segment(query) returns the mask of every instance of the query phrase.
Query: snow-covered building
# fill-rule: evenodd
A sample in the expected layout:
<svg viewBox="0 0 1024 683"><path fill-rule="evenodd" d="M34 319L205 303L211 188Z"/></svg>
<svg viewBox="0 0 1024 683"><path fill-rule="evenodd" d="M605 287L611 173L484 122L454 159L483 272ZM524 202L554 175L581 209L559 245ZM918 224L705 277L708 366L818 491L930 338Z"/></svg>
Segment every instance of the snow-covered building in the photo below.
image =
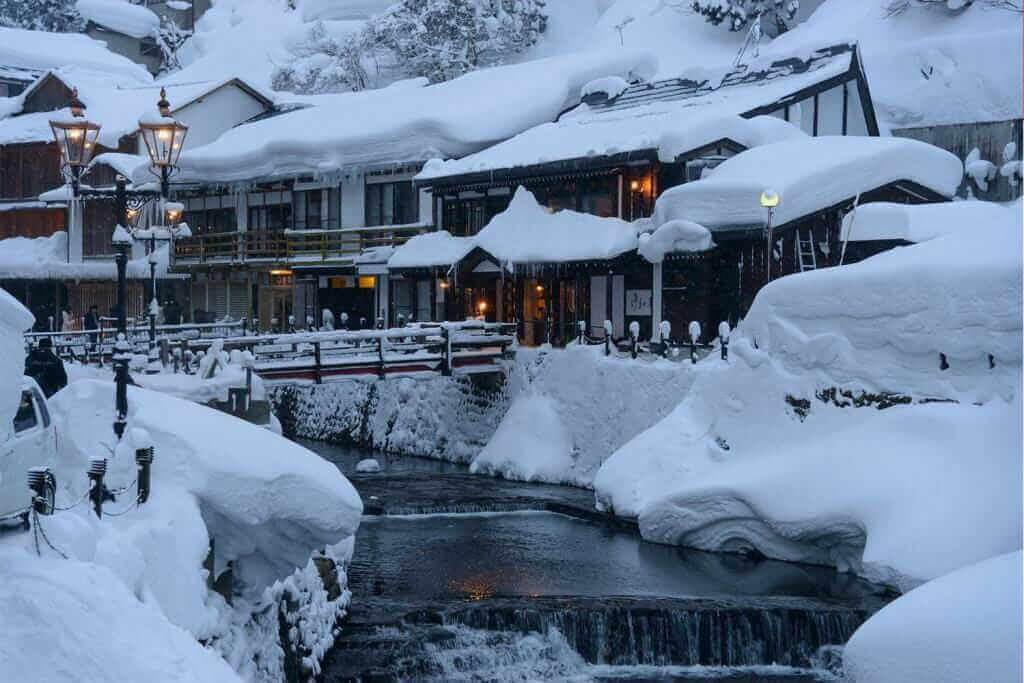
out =
<svg viewBox="0 0 1024 683"><path fill-rule="evenodd" d="M659 199L652 218L646 222L639 251L654 267L654 323L667 318L675 330L696 319L712 334L721 320L734 324L745 315L758 291L767 283L784 275L852 262L897 243L875 243L872 249L848 250L841 227L845 216L861 203L881 201L908 204L949 201L954 194L962 176L962 162L945 150L914 140L888 137L868 138L827 136L785 141L748 150L724 162L709 177L668 190ZM693 234L706 234L711 244L695 242Z"/></svg>
<svg viewBox="0 0 1024 683"><path fill-rule="evenodd" d="M760 145L821 135L877 136L880 131L856 44L843 43L790 56L776 54L744 65L694 71L677 78L653 82L629 82L621 78L600 78L581 88L581 100L555 118L475 154L452 160L430 162L416 178L418 185L432 191L437 226L455 236L473 236L507 207L516 187L524 186L547 208L633 221L649 217L656 199L667 189L696 181L729 158ZM623 336L631 321L639 322L643 336L650 336L661 313L653 314L655 282L649 264L638 258L565 262L546 257L540 241L537 259L518 268L527 281L515 289L522 300L499 308L494 274L477 274L459 283L474 294L463 296L468 312L474 299L486 298L491 317L521 311L531 325L553 324L555 341L573 338L576 332L568 318L588 320L592 335L603 335L604 319L612 320L615 337Z"/></svg>
<svg viewBox="0 0 1024 683"><path fill-rule="evenodd" d="M614 73L622 77L650 72L651 56L644 51L621 51L578 54L480 70L450 81L429 86L420 79L370 91L308 97L231 130L212 143L182 154L179 180L190 185L181 194L194 237L175 243L173 269L191 274L193 305L216 316L257 317L264 328L285 327L290 316L300 328L311 318L320 325L322 310L330 309L338 321L345 312L351 326L381 318L394 323L400 311L408 320L418 294L412 279L388 275L386 264L395 246L435 226L431 193L415 188L413 179L429 158L456 158L478 151L552 118L578 99L579 88L596 77ZM512 108L492 95L514 86L522 99Z"/></svg>
<svg viewBox="0 0 1024 683"><path fill-rule="evenodd" d="M91 37L106 43L108 49L144 66L152 73L156 74L163 64L163 55L156 34L161 27L174 24L183 34L192 34L197 21L211 5L211 0L144 0L132 2L125 0L78 0L75 7L87 22L85 33Z"/></svg>
<svg viewBox="0 0 1024 683"><path fill-rule="evenodd" d="M116 221L112 200L71 201L68 191L59 189L64 183L60 156L48 122L69 104L74 91L87 107L87 118L102 125L92 165L83 172L82 183L95 188L112 190L117 175L130 176L138 166L148 166L144 146L137 132L139 117L154 108L164 87L173 105L173 115L190 127L186 149L210 141L229 128L272 107L271 99L238 79L225 82L155 83L144 70L121 73L78 67L57 67L46 71L10 103L10 115L0 120L0 281L36 314L37 326L44 327L61 318L59 311L67 307L79 321L93 304L105 315L116 303L112 232ZM129 316L142 313L149 268L129 269ZM179 305L187 303L188 293L180 275L169 275L163 265L160 297L174 297ZM34 244L4 243L14 237ZM137 246L132 258L142 258L142 246Z"/></svg>

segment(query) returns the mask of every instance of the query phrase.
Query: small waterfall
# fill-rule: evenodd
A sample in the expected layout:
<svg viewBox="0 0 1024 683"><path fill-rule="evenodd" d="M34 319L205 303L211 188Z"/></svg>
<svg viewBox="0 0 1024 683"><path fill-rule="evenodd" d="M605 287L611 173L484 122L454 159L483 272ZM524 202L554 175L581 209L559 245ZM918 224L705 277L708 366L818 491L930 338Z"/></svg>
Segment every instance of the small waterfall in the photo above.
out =
<svg viewBox="0 0 1024 683"><path fill-rule="evenodd" d="M823 645L843 645L867 616L866 611L823 605L734 606L714 603L658 606L649 600L631 606L628 601L616 600L614 604L573 606L511 604L507 606L476 607L471 605L449 610L445 615L445 624L458 624L477 629L521 634L559 632L567 644L589 664L669 666L746 666L774 664L802 668L813 667L812 659Z"/></svg>

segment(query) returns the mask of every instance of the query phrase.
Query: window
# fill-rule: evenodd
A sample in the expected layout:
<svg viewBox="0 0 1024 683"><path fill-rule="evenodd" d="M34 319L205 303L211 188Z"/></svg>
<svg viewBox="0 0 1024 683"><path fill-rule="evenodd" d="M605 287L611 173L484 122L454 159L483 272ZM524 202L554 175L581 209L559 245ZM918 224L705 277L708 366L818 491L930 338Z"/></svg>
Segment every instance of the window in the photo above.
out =
<svg viewBox="0 0 1024 683"><path fill-rule="evenodd" d="M26 390L22 392L20 404L14 419L14 432L19 433L26 431L35 427L38 423L31 391Z"/></svg>
<svg viewBox="0 0 1024 683"><path fill-rule="evenodd" d="M579 182L580 197L579 208L580 212L601 217L612 217L618 214L618 176L609 175L591 178Z"/></svg>
<svg viewBox="0 0 1024 683"><path fill-rule="evenodd" d="M280 230L292 227L292 208L290 192L266 192L262 193L250 193L249 198L248 231L259 231Z"/></svg>
<svg viewBox="0 0 1024 683"><path fill-rule="evenodd" d="M378 183L366 185L365 225L369 226L410 224L418 221L418 199L411 181L389 183Z"/></svg>
<svg viewBox="0 0 1024 683"><path fill-rule="evenodd" d="M182 220L187 223L194 234L202 234L235 232L237 228L236 209L232 206L221 206L228 201L234 201L229 197L207 197L189 200Z"/></svg>
<svg viewBox="0 0 1024 683"><path fill-rule="evenodd" d="M33 387L32 392L41 417L44 427L49 427L51 421L47 406L45 399L39 390Z"/></svg>
<svg viewBox="0 0 1024 683"><path fill-rule="evenodd" d="M322 189L314 189L294 192L295 228L299 229L332 228L339 228L339 215L340 193L339 188L326 188Z"/></svg>

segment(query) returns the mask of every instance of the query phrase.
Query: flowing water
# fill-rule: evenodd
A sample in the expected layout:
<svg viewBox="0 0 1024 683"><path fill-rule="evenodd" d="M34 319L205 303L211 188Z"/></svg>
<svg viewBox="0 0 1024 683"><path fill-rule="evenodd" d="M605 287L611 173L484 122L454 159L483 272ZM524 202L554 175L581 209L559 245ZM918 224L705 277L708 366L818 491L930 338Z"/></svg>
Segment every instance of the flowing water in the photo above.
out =
<svg viewBox="0 0 1024 683"><path fill-rule="evenodd" d="M367 511L357 536L348 582L354 597L349 621L325 661L325 680L427 680L518 681L522 680L767 681L831 680L836 645L842 645L865 619L891 597L874 585L826 568L664 546L642 541L630 521L611 519L593 511L593 493L579 489L497 480L468 474L464 466L419 458L397 457L303 441L339 467L360 491ZM355 473L356 462L365 457L376 457L383 469L377 474Z"/></svg>

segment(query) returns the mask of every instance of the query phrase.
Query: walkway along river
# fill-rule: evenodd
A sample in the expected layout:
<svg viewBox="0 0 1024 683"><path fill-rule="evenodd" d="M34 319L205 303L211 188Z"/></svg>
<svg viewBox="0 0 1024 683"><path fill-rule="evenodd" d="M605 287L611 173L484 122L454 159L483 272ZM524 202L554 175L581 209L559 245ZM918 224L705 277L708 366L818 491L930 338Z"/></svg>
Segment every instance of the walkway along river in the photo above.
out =
<svg viewBox="0 0 1024 683"><path fill-rule="evenodd" d="M348 581L354 597L346 625L323 665L327 681L452 680L676 680L783 681L830 680L838 648L868 616L894 597L865 581L825 568L663 546L641 541L633 523L594 512L592 492L576 488L516 482L470 475L464 466L439 461L374 453L311 441L301 442L341 468L362 495L366 513L358 533ZM357 461L374 456L383 467L379 473L356 473Z"/></svg>

